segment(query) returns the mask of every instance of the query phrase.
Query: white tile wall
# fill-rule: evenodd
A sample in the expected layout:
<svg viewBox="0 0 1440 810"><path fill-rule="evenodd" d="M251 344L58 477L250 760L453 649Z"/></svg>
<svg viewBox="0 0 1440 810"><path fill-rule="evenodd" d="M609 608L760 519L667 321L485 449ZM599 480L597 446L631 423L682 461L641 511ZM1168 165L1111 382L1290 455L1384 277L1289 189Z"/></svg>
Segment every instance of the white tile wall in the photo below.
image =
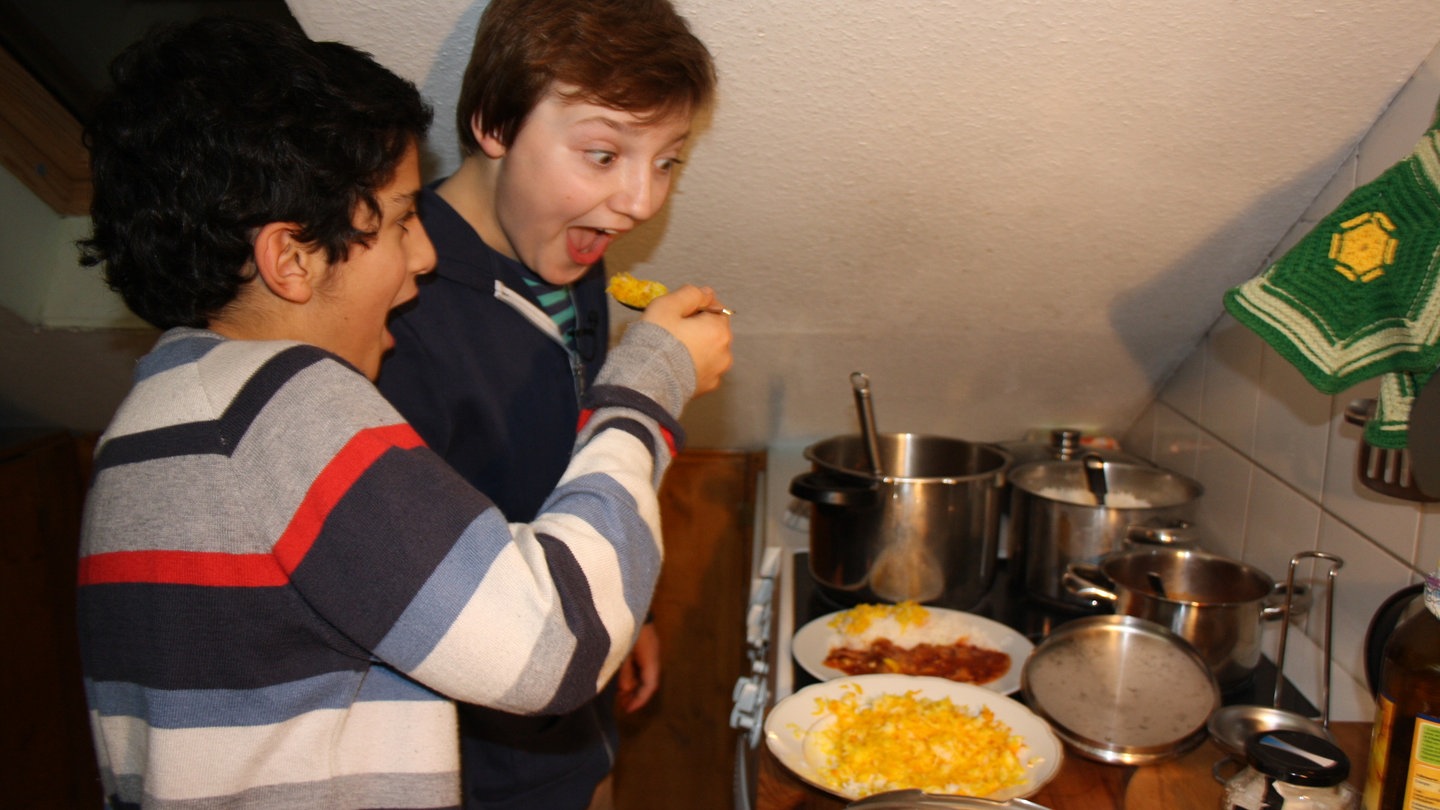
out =
<svg viewBox="0 0 1440 810"><path fill-rule="evenodd" d="M1344 564L1336 571L1332 629L1333 717L1370 720L1362 650L1370 617L1390 594L1421 579L1420 573L1440 564L1440 505L1411 502L1379 494L1362 485L1354 472L1361 430L1344 419L1344 409L1352 400L1374 396L1378 386L1373 380L1333 396L1320 393L1258 336L1225 314L1123 437L1126 449L1198 480L1206 489L1196 516L1210 550L1240 559L1284 582L1293 553L1315 549L1339 556ZM1350 193L1408 154L1434 118L1440 90L1440 51L1437 47L1310 208L1276 248L1274 257L1281 255ZM1314 609L1302 625L1317 644L1323 641L1324 587L1316 588ZM1297 566L1297 577L1325 584L1327 564ZM1298 655L1290 665L1321 671L1317 659ZM1287 669L1288 676L1313 683L1319 675Z"/></svg>

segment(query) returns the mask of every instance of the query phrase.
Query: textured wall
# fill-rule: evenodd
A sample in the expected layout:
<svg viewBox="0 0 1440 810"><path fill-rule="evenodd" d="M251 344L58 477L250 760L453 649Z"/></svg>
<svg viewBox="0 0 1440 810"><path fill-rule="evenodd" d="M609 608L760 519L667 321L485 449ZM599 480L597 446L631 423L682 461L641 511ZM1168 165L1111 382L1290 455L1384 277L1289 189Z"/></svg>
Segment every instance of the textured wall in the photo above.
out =
<svg viewBox="0 0 1440 810"><path fill-rule="evenodd" d="M1118 432L1130 423L1219 315L1222 290L1254 274L1440 38L1440 5L1431 0L1315 0L1287 3L1031 0L826 1L677 0L720 63L721 102L695 144L668 211L613 249L613 265L670 282L713 283L736 310L738 364L726 387L693 405L686 423L702 445L746 445L847 431L853 423L846 374L859 368L872 376L881 430L921 430L978 439L1016 438L1028 427L1063 422ZM440 111L430 167L443 173L455 164L450 108L482 1L475 0L352 1L290 0L292 11L312 35L355 42L419 83Z"/></svg>

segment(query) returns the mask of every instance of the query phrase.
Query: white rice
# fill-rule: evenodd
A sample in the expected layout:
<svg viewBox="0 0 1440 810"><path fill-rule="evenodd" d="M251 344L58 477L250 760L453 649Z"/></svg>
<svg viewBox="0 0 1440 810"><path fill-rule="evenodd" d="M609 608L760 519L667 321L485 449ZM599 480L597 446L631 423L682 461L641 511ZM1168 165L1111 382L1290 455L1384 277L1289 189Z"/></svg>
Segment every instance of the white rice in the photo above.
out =
<svg viewBox="0 0 1440 810"><path fill-rule="evenodd" d="M991 649L999 649L999 643L980 628L976 627L967 615L954 613L940 613L928 609L926 620L921 624L910 623L902 627L901 623L891 616L873 619L865 630L859 633L846 634L833 629L830 636L829 648L864 649L877 639L886 638L903 648L910 648L922 643L939 644L950 644L963 637L969 645Z"/></svg>
<svg viewBox="0 0 1440 810"><path fill-rule="evenodd" d="M1042 497L1063 502L1084 505L1097 505L1093 495L1088 489L1078 488L1045 487L1036 493ZM1153 508L1153 503L1140 497L1134 493L1122 490L1106 492L1105 506L1115 508Z"/></svg>

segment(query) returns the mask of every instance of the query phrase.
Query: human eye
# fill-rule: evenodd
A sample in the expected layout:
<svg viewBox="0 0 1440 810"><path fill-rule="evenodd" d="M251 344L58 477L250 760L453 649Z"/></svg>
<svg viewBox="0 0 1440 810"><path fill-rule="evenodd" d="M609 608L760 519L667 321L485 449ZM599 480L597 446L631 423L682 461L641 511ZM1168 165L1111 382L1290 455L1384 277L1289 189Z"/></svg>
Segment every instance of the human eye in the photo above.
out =
<svg viewBox="0 0 1440 810"><path fill-rule="evenodd" d="M396 223L402 231L409 232L409 225L415 221L418 216L417 210L412 209L407 211L398 219Z"/></svg>
<svg viewBox="0 0 1440 810"><path fill-rule="evenodd" d="M663 173L670 173L685 162L677 157L669 157L657 160L655 164L656 168Z"/></svg>
<svg viewBox="0 0 1440 810"><path fill-rule="evenodd" d="M617 158L616 153L606 150L593 149L586 152L588 159L599 166L606 167L612 165Z"/></svg>

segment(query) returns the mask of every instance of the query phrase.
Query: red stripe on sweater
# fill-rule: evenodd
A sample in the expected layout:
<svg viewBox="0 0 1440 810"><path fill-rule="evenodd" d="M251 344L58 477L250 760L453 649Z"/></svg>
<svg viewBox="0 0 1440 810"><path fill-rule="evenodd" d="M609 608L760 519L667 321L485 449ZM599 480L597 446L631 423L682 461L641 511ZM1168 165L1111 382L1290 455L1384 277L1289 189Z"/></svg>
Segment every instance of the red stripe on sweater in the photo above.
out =
<svg viewBox="0 0 1440 810"><path fill-rule="evenodd" d="M412 449L424 443L409 425L401 424L368 429L354 435L317 477L271 553L243 554L167 550L110 552L83 557L79 562L79 585L123 583L176 584L227 587L271 587L285 584L319 535L326 518L350 488L383 453L392 448Z"/></svg>
<svg viewBox="0 0 1440 810"><path fill-rule="evenodd" d="M356 434L319 475L274 548L274 555L288 575L297 568L319 535L326 519L335 506L361 476L379 457L392 448L411 449L423 445L423 441L408 423L370 429Z"/></svg>
<svg viewBox="0 0 1440 810"><path fill-rule="evenodd" d="M662 425L659 428L668 448L672 458L678 455L678 451L672 432ZM581 411L578 421L577 428L577 433L583 429L595 413L595 409L586 409Z"/></svg>

